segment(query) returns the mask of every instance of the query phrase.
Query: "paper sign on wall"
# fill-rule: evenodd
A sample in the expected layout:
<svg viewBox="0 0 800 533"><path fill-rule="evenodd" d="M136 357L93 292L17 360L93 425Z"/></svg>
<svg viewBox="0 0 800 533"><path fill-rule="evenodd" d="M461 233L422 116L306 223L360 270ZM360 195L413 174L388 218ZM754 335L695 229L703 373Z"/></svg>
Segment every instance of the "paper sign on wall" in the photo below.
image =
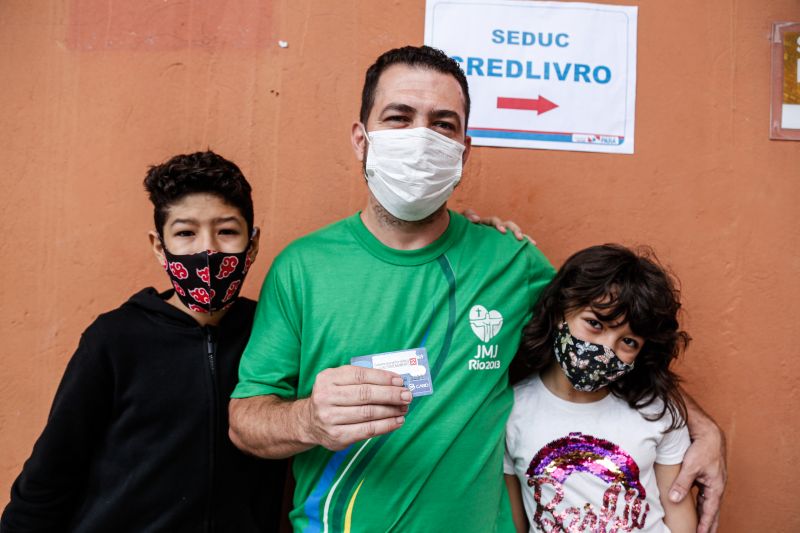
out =
<svg viewBox="0 0 800 533"><path fill-rule="evenodd" d="M634 127L636 62L637 7L616 5L504 0L427 0L426 11L425 43L443 50L458 62L467 75L472 103L468 132L474 145L619 153L632 154L634 150Z"/></svg>
<svg viewBox="0 0 800 533"><path fill-rule="evenodd" d="M800 22L780 22L773 24L772 47L772 92L770 137L774 139L791 140L800 140Z"/></svg>

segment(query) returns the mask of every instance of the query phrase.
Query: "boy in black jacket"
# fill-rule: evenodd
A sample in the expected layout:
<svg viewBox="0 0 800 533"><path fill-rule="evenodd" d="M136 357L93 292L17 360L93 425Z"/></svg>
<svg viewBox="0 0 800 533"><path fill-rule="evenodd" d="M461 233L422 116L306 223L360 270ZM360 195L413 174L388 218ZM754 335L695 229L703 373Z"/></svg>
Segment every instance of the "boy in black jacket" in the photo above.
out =
<svg viewBox="0 0 800 533"><path fill-rule="evenodd" d="M84 333L58 388L47 424L11 490L11 499L0 520L1 533L40 531L123 532L278 531L286 467L284 461L265 461L243 455L228 439L228 399L236 383L239 360L250 333L256 302L237 296L245 276L258 251L259 229L254 227L250 186L237 166L210 151L178 156L150 169L144 183L154 207L155 230L149 234L155 256L170 277L174 289L160 294L152 287L138 292L119 308L100 316Z"/></svg>

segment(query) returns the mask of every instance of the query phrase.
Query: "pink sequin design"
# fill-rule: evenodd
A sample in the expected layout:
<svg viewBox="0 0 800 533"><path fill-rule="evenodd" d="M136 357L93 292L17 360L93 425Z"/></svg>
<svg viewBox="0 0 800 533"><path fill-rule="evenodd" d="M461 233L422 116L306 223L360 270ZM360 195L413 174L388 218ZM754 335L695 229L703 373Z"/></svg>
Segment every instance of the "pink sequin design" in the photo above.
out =
<svg viewBox="0 0 800 533"><path fill-rule="evenodd" d="M613 443L590 435L574 432L565 437L550 442L540 450L532 460L526 473L529 478L548 476L562 483L574 472L585 472L595 475L609 484L620 484L627 490L636 490L643 500L646 496L644 486L639 482L639 467L630 455Z"/></svg>

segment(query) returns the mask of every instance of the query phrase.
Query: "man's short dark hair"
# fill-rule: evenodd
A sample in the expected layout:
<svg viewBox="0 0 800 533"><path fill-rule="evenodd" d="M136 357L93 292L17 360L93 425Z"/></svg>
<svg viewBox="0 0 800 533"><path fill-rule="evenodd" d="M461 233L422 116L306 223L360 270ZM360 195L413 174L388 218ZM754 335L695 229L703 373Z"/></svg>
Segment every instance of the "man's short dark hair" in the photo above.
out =
<svg viewBox="0 0 800 533"><path fill-rule="evenodd" d="M465 132L470 112L470 99L467 80L464 73L456 61L447 56L443 51L427 46L416 47L411 45L394 49L384 52L367 71L363 88L360 115L360 120L365 126L369 115L374 104L375 92L379 79L384 70L393 64L403 64L414 67L431 69L441 73L451 75L457 80L461 87L464 95L465 115Z"/></svg>
<svg viewBox="0 0 800 533"><path fill-rule="evenodd" d="M227 204L238 209L248 225L248 233L253 231L253 205L251 195L251 187L237 165L209 150L209 151L174 156L164 163L150 167L144 180L144 186L154 207L154 221L156 230L161 236L168 216L169 207L189 194L206 193L217 196Z"/></svg>

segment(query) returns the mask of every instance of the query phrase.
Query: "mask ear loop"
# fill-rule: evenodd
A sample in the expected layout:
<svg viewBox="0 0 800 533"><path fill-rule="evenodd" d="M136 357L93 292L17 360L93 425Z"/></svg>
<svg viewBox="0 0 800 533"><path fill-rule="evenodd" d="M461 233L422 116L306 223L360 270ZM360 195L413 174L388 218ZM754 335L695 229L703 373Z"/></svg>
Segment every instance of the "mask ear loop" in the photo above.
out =
<svg viewBox="0 0 800 533"><path fill-rule="evenodd" d="M366 164L369 148L371 145L369 134L366 129L364 123L359 123L360 128L361 128L364 135L366 145L364 151L362 167L362 173L365 181L369 181L369 177L367 173Z"/></svg>

